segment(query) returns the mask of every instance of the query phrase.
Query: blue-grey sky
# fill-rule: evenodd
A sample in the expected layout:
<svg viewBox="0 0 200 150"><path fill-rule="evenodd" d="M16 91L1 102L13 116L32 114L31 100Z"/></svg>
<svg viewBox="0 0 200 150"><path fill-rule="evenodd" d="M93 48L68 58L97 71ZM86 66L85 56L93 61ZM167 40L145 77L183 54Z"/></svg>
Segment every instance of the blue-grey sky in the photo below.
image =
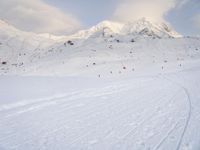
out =
<svg viewBox="0 0 200 150"><path fill-rule="evenodd" d="M63 11L63 12L67 11L68 12L69 11L78 17L78 18L84 26L89 27L96 24L101 21L103 20L112 18L113 13L117 7L118 3L119 0L69 0L63 1L65 0L43 0L46 2L57 7ZM196 27L195 27L193 19L195 15L200 14L200 0L188 0L185 4L180 7L172 9L166 14L165 19L179 32L185 35L199 35L200 33L200 28Z"/></svg>
<svg viewBox="0 0 200 150"><path fill-rule="evenodd" d="M179 9L174 9L168 13L167 17L166 15L166 20L170 22L177 31L186 35L200 35L200 25L198 28L195 24L194 19L195 16L200 14L200 0L189 0L188 2ZM198 19L197 21L199 21Z"/></svg>
<svg viewBox="0 0 200 150"><path fill-rule="evenodd" d="M126 22L136 20L142 17L145 17L151 21L158 22L166 21L170 23L177 31L184 35L200 35L200 0L0 0L0 19L1 19L9 23L22 30L34 32L38 33L42 33L63 34L70 34L84 28L88 28L104 20L110 20Z"/></svg>
<svg viewBox="0 0 200 150"><path fill-rule="evenodd" d="M83 25L87 26L91 26L96 24L101 21L106 19L110 19L112 15L112 11L113 13L115 9L117 4L117 0L43 0L46 2L59 8L64 12L70 12L76 16L81 22Z"/></svg>

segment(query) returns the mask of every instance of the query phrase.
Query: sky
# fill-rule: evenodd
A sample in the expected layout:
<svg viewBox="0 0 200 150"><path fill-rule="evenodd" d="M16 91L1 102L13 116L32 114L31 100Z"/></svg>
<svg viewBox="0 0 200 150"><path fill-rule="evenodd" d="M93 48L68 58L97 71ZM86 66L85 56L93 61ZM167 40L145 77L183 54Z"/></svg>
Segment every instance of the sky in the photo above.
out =
<svg viewBox="0 0 200 150"><path fill-rule="evenodd" d="M24 31L29 31L39 33L50 33L58 35L62 35L69 34L73 33L81 29L88 28L104 20L108 20L124 22L128 22L136 20L144 17L151 21L156 22L168 22L175 30L184 35L200 35L200 0L0 0L0 19L5 21Z"/></svg>

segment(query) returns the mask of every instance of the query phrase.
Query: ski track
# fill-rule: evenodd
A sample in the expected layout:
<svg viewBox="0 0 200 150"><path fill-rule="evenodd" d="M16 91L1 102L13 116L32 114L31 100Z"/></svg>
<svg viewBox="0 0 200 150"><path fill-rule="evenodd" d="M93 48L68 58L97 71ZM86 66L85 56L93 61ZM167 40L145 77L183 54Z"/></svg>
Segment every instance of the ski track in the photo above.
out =
<svg viewBox="0 0 200 150"><path fill-rule="evenodd" d="M12 110L18 110L19 108L19 111L14 111L14 113L8 115L8 117L11 116L13 116L33 110L40 109L40 108L42 109L43 107L55 104L62 102L69 104L73 101L76 100L78 100L82 98L97 97L109 95L120 92L129 90L128 84L120 84L118 85L105 87L102 89L89 89L71 92L69 93L62 94L55 96L44 98L35 99L29 100L23 100L19 102L5 105L0 106L0 112ZM130 88L133 90L139 89L137 88ZM151 82L151 79L150 81L147 82Z"/></svg>
<svg viewBox="0 0 200 150"><path fill-rule="evenodd" d="M192 104L189 92L184 86L179 83L175 82L174 81L169 79L169 78L163 76L165 79L179 87L182 88L185 93L187 97L187 101L186 105L188 106L188 113L185 124L183 130L183 132L182 133L176 149L177 150L179 150L181 147L182 142L185 134L186 134L186 131L188 127L190 121L192 110Z"/></svg>
<svg viewBox="0 0 200 150"><path fill-rule="evenodd" d="M109 118L111 119L111 126L107 128L104 133L102 133L96 137L99 140L94 140L88 141L88 144L84 143L87 138L94 136L94 132L100 133L95 129L88 130L84 125L81 134L75 136L72 131L68 136L68 139L72 139L68 143L67 148L72 149L89 149L96 144L100 144L99 148L101 149L101 145L106 147L102 149L113 149L113 145L117 149L132 149L124 144L127 143L133 145L131 138L142 138L139 133L144 127L144 125L153 123L153 119L163 117L162 115L166 118L165 121L172 115L171 112L159 115L157 108L161 111L167 106L170 109L175 109L168 106L177 101L175 97L180 96L181 91L183 90L187 96L187 102L190 104L189 107L187 119L182 133L176 136L180 136L176 150L180 149L186 131L190 120L191 112L191 101L187 89L164 77L164 80L158 77L157 77L152 80L148 80L143 83L143 85L138 87L130 86L131 84L122 83L97 89L90 89L72 92L53 97L19 102L19 103L5 105L0 107L0 111L7 115L1 117L1 121L7 122L12 119L18 118L22 115L34 114L49 108L55 107L53 111L57 117L53 120L62 126L56 128L52 126L55 130L50 130L51 128L42 127L40 147L42 149L49 149L53 138L59 138L53 140L55 144L63 135L61 133L65 127L64 115L60 116L58 115L68 112L72 112L75 110L74 114L68 114L71 118L67 120L82 118L86 121L96 117L98 115L105 115L103 111L115 113L106 117L107 122ZM125 131L125 127L121 131L120 126L125 126L125 124L120 124L126 122L131 124L131 120L126 120L127 117L132 115L135 112L137 112L137 106L136 110L132 110L128 107L132 103L131 99L125 100L125 103L119 96L119 99L115 101L109 101L109 98L117 94L125 94L131 91L142 92L145 91L147 95L151 95L148 100L145 98L146 94L137 95L133 92L134 100L138 101L138 110L145 108L140 114L142 118L136 117L134 121L138 123L136 126ZM170 135L177 127L181 120L179 120L170 125L172 126L168 129L167 134L163 134L160 141L153 144L156 145L153 149L157 150L161 148ZM0 137L0 148L4 141L9 141L18 136L19 132ZM10 149L24 149L24 146L34 142L27 138L23 143L19 143ZM107 126L98 124L99 120L92 120L88 122L91 127L96 125L100 128L106 129L105 128ZM156 82L158 87L162 81L166 80L164 87L158 90L156 87L152 89L150 87L151 83ZM159 129L155 126L153 126L154 133L151 137L152 138L160 135L155 133L160 130L164 130L164 127ZM169 92L165 90L174 86L175 85L174 90ZM106 139L114 142L108 145ZM153 108L147 109L149 105L155 106ZM119 122L119 125L112 124L112 122ZM119 137L115 136L117 130L119 133ZM114 114L116 118L110 118ZM82 109L82 107L86 107L88 109ZM18 126L16 123L12 127ZM29 126L29 131L33 127ZM112 139L113 135L117 139ZM101 116L100 120L105 119ZM78 128L71 129L76 131ZM119 113L115 111L119 109ZM38 136L34 134L30 136ZM145 143L141 145L145 147ZM96 104L90 104L96 102ZM81 116L77 116L78 113ZM30 148L34 150L34 147ZM81 148L81 143L83 147ZM94 99L94 101L90 100ZM1 123L0 127L2 127Z"/></svg>
<svg viewBox="0 0 200 150"><path fill-rule="evenodd" d="M167 139L170 135L177 127L178 123L177 123L173 126L175 127L173 127L168 131L166 135L158 144L154 149L154 150L158 150L161 146Z"/></svg>

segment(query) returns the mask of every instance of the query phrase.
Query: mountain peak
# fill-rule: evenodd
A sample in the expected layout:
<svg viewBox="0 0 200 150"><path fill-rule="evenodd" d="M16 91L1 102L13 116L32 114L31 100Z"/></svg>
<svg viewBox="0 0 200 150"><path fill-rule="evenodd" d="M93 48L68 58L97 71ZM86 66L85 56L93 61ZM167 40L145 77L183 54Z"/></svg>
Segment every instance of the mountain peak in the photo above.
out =
<svg viewBox="0 0 200 150"><path fill-rule="evenodd" d="M95 37L110 35L110 34L115 33L115 34L120 33L124 25L124 24L117 22L105 20L106 21L103 21L92 27L86 30L82 30L73 35L73 37L84 38Z"/></svg>
<svg viewBox="0 0 200 150"><path fill-rule="evenodd" d="M139 36L150 37L154 37L161 38L166 37L164 38L171 37L178 37L182 36L172 29L168 23L154 23L150 21L149 21L145 18L141 18L141 19L134 21L126 23L117 22L111 21L106 20L101 22L94 26L89 29L80 31L72 36L75 37L82 38L86 38L86 39L90 37L92 38L101 37L109 37L116 34L119 35L125 35L123 36L130 35Z"/></svg>
<svg viewBox="0 0 200 150"><path fill-rule="evenodd" d="M137 35L137 34L145 36L152 36L161 38L164 37L180 37L181 35L171 28L169 24L164 22L158 23L152 22L148 20L145 18L141 18L141 19L131 22L129 22L124 25L123 32L125 32L127 34L132 34Z"/></svg>

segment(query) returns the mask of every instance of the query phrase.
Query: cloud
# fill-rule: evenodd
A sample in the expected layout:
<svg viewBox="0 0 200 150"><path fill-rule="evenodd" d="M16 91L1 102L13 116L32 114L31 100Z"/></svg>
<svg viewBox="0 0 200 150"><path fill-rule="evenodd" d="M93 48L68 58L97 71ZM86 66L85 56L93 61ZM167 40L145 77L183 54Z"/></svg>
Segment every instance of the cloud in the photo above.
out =
<svg viewBox="0 0 200 150"><path fill-rule="evenodd" d="M45 3L41 0L0 0L0 19L6 20L9 23L22 30L35 32L38 33L44 33L61 34L65 34L70 33L76 30L80 27L80 23L73 15L69 14L65 14L58 9Z"/></svg>
<svg viewBox="0 0 200 150"><path fill-rule="evenodd" d="M119 0L119 4L114 13L114 19L122 21L130 21L139 19L143 17L147 18L149 20L156 22L160 22L165 20L164 18L167 13L172 9L175 8L179 8L185 4L188 0Z"/></svg>
<svg viewBox="0 0 200 150"><path fill-rule="evenodd" d="M200 29L200 14L198 14L191 20L193 21L193 25L197 28Z"/></svg>

